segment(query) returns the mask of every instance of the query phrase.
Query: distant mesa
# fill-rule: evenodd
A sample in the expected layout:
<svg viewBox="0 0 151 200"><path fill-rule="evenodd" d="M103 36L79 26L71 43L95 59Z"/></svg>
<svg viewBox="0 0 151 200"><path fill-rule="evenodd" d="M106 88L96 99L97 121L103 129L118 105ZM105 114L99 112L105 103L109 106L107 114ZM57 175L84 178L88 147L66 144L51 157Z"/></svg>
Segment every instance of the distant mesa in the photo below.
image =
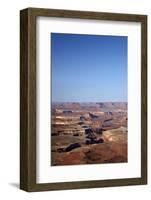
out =
<svg viewBox="0 0 151 200"><path fill-rule="evenodd" d="M127 102L100 102L102 103L97 103L100 107L101 108L110 108L123 109L127 109Z"/></svg>
<svg viewBox="0 0 151 200"><path fill-rule="evenodd" d="M87 102L83 103L77 102L59 102L57 103L53 102L52 105L52 110L54 110L54 108L57 108L57 112L61 112L59 111L64 110L66 112L70 112L70 113L76 110L81 110L81 109L93 111L98 110L103 110L101 111L105 110L108 111L108 114L112 115L112 111L116 109L117 111L117 109L122 110L126 110L127 108L127 102L95 102L91 103Z"/></svg>
<svg viewBox="0 0 151 200"><path fill-rule="evenodd" d="M74 103L66 102L64 103L55 103L55 107L57 105L58 108L63 109L61 108L65 109L69 109L67 110L73 109L71 110L80 109L81 108L80 103L76 103L72 102Z"/></svg>

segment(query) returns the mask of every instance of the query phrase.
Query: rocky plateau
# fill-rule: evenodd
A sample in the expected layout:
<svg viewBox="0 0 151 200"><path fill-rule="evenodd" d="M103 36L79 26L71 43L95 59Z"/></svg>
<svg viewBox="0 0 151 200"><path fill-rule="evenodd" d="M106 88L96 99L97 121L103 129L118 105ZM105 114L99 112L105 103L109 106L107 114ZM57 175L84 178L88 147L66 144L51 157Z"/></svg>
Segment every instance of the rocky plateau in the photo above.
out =
<svg viewBox="0 0 151 200"><path fill-rule="evenodd" d="M84 103L71 102L67 103L52 103L51 132L51 166L69 165L90 164L116 163L127 162L127 103L123 102Z"/></svg>

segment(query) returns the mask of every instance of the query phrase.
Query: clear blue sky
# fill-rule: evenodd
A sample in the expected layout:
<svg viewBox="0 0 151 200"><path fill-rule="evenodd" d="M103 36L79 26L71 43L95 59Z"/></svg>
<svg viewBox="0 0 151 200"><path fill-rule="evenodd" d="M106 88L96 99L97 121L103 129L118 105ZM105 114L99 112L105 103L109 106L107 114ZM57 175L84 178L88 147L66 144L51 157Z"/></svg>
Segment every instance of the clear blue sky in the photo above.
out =
<svg viewBox="0 0 151 200"><path fill-rule="evenodd" d="M52 82L52 101L55 102L126 102L127 100L127 36L109 36L91 35L73 34L51 33L51 60Z"/></svg>

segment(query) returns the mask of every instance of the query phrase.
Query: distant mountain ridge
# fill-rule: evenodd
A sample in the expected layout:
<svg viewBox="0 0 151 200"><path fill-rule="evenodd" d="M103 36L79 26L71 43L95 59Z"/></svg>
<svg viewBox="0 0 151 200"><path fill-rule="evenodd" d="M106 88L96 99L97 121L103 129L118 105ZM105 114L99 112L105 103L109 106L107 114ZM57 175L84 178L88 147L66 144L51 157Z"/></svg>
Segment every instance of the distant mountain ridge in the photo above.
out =
<svg viewBox="0 0 151 200"><path fill-rule="evenodd" d="M123 110L127 109L127 102L53 102L52 105L52 107L54 107L66 109L79 109L87 107L94 107L102 109L125 109Z"/></svg>
<svg viewBox="0 0 151 200"><path fill-rule="evenodd" d="M100 105L100 108L114 108L121 109L119 108L123 109L127 109L127 102L107 102L103 103L96 103Z"/></svg>

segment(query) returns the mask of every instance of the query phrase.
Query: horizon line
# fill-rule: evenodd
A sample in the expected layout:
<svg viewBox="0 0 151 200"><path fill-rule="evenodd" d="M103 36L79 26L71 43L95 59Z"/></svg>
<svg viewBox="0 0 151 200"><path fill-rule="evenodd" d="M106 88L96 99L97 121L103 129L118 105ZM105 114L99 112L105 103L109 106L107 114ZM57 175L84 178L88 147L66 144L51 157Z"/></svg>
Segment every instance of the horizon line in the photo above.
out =
<svg viewBox="0 0 151 200"><path fill-rule="evenodd" d="M51 103L128 103L128 101L51 101Z"/></svg>

